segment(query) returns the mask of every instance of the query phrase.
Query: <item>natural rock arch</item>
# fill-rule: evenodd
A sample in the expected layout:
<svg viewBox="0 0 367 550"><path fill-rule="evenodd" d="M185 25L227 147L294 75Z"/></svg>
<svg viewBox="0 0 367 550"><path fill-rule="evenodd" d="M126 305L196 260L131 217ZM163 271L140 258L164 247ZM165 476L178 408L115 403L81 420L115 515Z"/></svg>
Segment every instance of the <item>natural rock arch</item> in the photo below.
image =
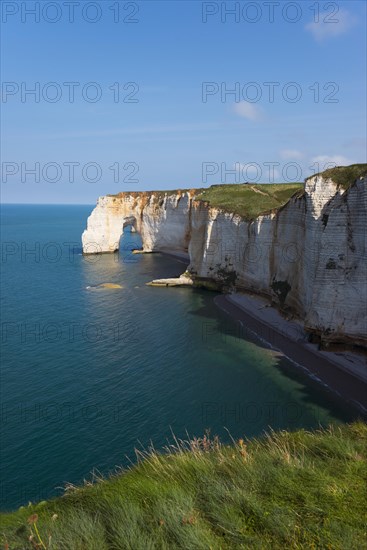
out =
<svg viewBox="0 0 367 550"><path fill-rule="evenodd" d="M137 227L137 221L135 216L127 216L123 219L122 228L121 238L123 234L125 228L130 226L131 228L131 232L138 232Z"/></svg>

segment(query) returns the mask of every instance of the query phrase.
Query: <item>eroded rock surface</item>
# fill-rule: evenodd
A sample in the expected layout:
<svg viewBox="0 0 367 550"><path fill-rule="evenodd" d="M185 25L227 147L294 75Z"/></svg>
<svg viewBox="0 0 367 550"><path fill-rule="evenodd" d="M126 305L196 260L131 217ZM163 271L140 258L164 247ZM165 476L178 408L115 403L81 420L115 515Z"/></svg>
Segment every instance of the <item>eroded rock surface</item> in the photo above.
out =
<svg viewBox="0 0 367 550"><path fill-rule="evenodd" d="M117 251L124 226L131 225L141 234L144 252L167 251L189 252L190 258L188 270L194 282L215 283L220 288L235 288L253 291L269 297L282 308L304 320L306 329L322 338L324 342L340 342L367 345L366 307L367 301L366 221L367 178L358 179L346 190L332 181L319 175L306 180L304 193L298 193L277 211L258 216L255 220L249 221L195 199L195 190L168 194L163 192L127 193L99 198L97 205L88 219L88 226L82 237L84 254Z"/></svg>

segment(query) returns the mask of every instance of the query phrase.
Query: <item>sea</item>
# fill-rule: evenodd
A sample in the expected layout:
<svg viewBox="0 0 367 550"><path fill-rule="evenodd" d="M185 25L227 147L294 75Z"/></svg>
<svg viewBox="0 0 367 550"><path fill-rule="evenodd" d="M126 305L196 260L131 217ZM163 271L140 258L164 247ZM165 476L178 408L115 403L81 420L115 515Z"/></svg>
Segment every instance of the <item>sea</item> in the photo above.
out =
<svg viewBox="0 0 367 550"><path fill-rule="evenodd" d="M257 437L272 429L311 429L352 420L355 415L320 386L312 382L299 367L274 350L248 328L233 320L213 303L216 292L187 288L152 288L145 284L155 278L178 276L187 267L183 260L165 254L134 255L131 251L141 245L140 235L125 229L118 253L89 256L82 256L81 237L93 205L1 205L1 229L2 250L1 267L1 510L8 510L62 494L66 486L110 475L135 462L140 451L163 450L177 439L199 438L208 433L226 442L245 437ZM112 283L122 288L102 288L103 283Z"/></svg>

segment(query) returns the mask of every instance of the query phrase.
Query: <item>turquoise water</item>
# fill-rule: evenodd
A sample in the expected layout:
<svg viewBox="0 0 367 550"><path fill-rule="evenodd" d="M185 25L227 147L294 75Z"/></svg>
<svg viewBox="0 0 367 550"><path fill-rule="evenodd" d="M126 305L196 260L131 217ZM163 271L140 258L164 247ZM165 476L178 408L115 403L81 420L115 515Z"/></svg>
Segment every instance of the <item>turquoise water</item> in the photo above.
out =
<svg viewBox="0 0 367 550"><path fill-rule="evenodd" d="M294 365L278 357L253 335L244 331L213 304L214 293L182 288L152 288L144 284L154 278L179 275L186 267L181 261L161 254L132 255L130 250L140 244L139 234L124 233L121 254L86 257L81 256L81 235L92 206L33 206L7 205L2 207L2 362L1 395L2 399L1 478L2 508L7 509L58 494L66 482L80 483L94 468L105 474L134 458L134 447L147 446L151 440L157 449L166 444L173 431L177 437L201 436L207 428L227 441L232 437L259 435L268 428L310 428L333 421L351 420L351 412L342 409L317 387L312 387ZM87 288L106 282L119 283L123 288L111 290Z"/></svg>

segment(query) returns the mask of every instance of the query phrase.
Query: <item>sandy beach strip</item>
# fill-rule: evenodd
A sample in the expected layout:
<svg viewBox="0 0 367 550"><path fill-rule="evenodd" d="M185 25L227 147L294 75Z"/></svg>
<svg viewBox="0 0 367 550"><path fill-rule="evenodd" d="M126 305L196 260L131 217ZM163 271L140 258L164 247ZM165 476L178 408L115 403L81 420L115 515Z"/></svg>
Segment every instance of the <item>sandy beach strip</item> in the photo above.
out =
<svg viewBox="0 0 367 550"><path fill-rule="evenodd" d="M238 293L229 295L220 295L215 297L214 301L217 306L245 327L254 332L272 348L281 352L289 359L298 365L300 370L335 394L339 398L345 401L367 418L367 361L365 356L349 352L340 353L320 351L317 345L309 343L305 332L300 321L286 321L274 307L270 307L268 300L254 295Z"/></svg>

